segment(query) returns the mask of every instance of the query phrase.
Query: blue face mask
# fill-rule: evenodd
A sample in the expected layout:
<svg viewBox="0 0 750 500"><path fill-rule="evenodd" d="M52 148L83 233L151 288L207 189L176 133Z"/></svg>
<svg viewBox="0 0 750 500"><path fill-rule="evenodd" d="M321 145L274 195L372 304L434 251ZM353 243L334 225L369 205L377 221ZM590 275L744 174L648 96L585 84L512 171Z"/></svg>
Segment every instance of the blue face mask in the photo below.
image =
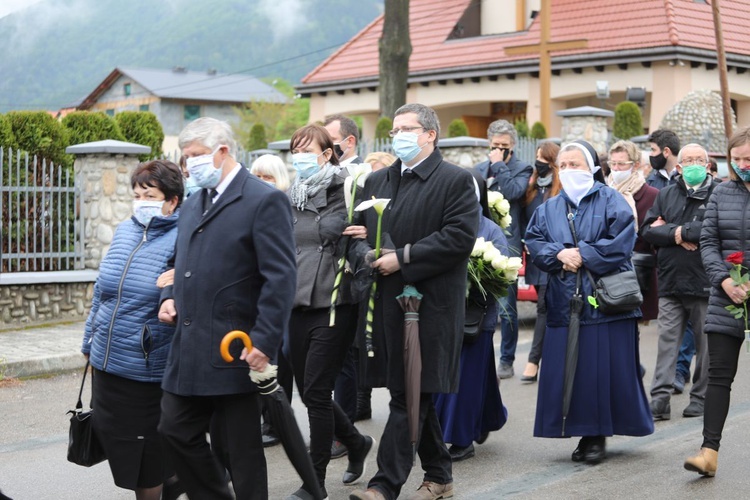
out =
<svg viewBox="0 0 750 500"><path fill-rule="evenodd" d="M318 172L321 168L317 160L319 156L323 154L316 155L315 153L294 153L292 156L293 167L297 173L297 176L302 179L306 179Z"/></svg>
<svg viewBox="0 0 750 500"><path fill-rule="evenodd" d="M392 139L392 148L397 157L403 161L401 162L409 162L415 158L420 152L424 146L420 147L418 144L418 140L419 134L412 132L400 132Z"/></svg>
<svg viewBox="0 0 750 500"><path fill-rule="evenodd" d="M185 186L184 184L185 192L185 197L188 197L202 188L196 184L195 180L192 176L185 179Z"/></svg>
<svg viewBox="0 0 750 500"><path fill-rule="evenodd" d="M207 188L211 189L216 187L219 183L221 178L222 170L221 165L218 169L214 165L214 156L219 150L221 146L219 146L211 153L186 159L186 164L190 177L194 179L195 184L201 188Z"/></svg>
<svg viewBox="0 0 750 500"><path fill-rule="evenodd" d="M162 209L165 201L133 200L133 214L140 223L147 227L152 219L155 217L163 216Z"/></svg>
<svg viewBox="0 0 750 500"><path fill-rule="evenodd" d="M736 174L745 182L750 182L750 170L744 170L739 167L735 162L731 162L731 165Z"/></svg>

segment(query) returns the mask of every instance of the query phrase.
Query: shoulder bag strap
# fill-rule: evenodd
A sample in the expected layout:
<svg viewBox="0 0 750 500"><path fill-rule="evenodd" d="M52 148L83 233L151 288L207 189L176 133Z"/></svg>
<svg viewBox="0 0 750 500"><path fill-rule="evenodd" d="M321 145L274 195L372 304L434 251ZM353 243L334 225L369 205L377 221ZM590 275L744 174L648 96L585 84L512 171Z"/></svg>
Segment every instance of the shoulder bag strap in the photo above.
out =
<svg viewBox="0 0 750 500"><path fill-rule="evenodd" d="M76 406L76 409L82 409L83 406L82 401L82 394L86 378L87 373L89 368L90 362L87 360L86 366L85 366L82 379Z"/></svg>

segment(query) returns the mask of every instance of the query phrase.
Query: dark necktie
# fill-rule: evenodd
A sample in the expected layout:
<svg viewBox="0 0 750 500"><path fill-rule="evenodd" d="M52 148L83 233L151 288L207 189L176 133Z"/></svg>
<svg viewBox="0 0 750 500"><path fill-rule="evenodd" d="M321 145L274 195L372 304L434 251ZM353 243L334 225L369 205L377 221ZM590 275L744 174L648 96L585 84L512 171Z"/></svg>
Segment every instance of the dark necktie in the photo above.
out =
<svg viewBox="0 0 750 500"><path fill-rule="evenodd" d="M408 169L405 169L402 175L402 177L411 178L413 178L414 174L414 173L411 168L406 168Z"/></svg>
<svg viewBox="0 0 750 500"><path fill-rule="evenodd" d="M206 214L213 204L214 200L218 194L218 191L214 189L209 189L206 194L204 201L204 210L203 214Z"/></svg>

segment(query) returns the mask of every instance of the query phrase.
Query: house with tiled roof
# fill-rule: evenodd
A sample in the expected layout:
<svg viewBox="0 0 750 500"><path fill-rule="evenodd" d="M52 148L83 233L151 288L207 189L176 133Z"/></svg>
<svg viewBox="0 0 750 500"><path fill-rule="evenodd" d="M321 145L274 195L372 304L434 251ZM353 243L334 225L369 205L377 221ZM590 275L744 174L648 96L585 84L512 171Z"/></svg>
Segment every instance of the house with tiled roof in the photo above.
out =
<svg viewBox="0 0 750 500"><path fill-rule="evenodd" d="M77 109L84 110L101 111L111 115L123 111L152 111L161 124L165 134L164 151L177 151L177 137L186 124L199 117L208 116L234 123L239 120L234 108L253 101L264 101L282 103L287 101L286 96L269 85L250 75L219 73L215 70L203 71L190 71L183 67L176 67L170 70L143 68L116 68L88 95L78 104Z"/></svg>
<svg viewBox="0 0 750 500"><path fill-rule="evenodd" d="M551 52L551 136L558 135L563 121L555 112L585 105L613 110L628 95L643 94L642 110L646 129L656 129L667 110L692 90L703 89L719 91L719 76L711 6L704 0L550 0L550 42L585 40L585 47ZM530 124L540 119L539 54L509 54L507 49L540 43L540 0L410 0L410 35L413 49L409 64L407 102L420 102L436 109L444 126L456 118L464 118L473 136L484 136L489 122L501 118L513 120L524 116ZM364 137L371 137L379 114L378 83L378 43L383 27L382 15L304 77L297 91L311 98L311 122L335 113L362 115ZM746 25L750 15L750 3L746 0L721 0L722 22L732 106L740 124L750 123L750 41Z"/></svg>

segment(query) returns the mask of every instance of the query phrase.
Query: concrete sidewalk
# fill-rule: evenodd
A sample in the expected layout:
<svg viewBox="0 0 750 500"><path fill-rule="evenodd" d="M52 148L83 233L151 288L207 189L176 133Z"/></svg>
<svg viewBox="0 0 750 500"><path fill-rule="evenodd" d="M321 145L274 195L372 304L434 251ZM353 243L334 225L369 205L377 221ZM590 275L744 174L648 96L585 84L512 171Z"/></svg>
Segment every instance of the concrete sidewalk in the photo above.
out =
<svg viewBox="0 0 750 500"><path fill-rule="evenodd" d="M81 322L68 323L14 330L0 331L0 379L7 378L27 377L55 373L85 367L85 359L80 350L85 322Z"/></svg>

